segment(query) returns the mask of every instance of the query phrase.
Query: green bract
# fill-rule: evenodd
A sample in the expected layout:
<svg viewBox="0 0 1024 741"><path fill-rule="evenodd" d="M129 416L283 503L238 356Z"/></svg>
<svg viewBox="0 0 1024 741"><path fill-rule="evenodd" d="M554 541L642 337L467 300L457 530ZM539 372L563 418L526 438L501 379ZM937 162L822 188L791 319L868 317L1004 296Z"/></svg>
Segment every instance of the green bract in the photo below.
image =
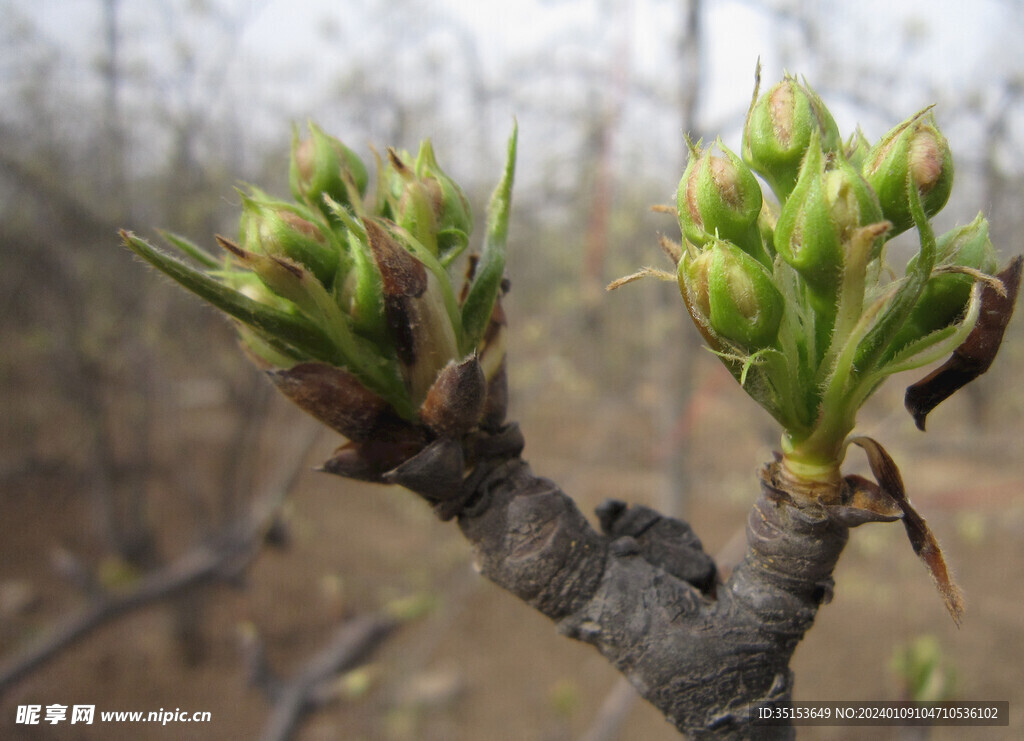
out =
<svg viewBox="0 0 1024 741"><path fill-rule="evenodd" d="M473 223L465 193L441 170L429 141L424 143L415 162L391 150L387 165L378 165L378 187L371 203L366 203L367 169L348 147L311 124L309 140L293 142L290 184L295 201L280 201L255 188L244 194L238 242L217 237L227 256L220 260L180 236L165 235L169 242L198 264L198 268L156 249L135 235L123 234L127 245L141 257L236 320L244 346L294 401L355 441L369 440L385 429L387 444L345 453L334 465L347 475L373 479L433 436L458 436L490 416L496 421L503 416L504 322L498 302L501 291L517 136L511 136L505 172L490 203L482 251L460 267L453 261L468 245Z"/></svg>
<svg viewBox="0 0 1024 741"><path fill-rule="evenodd" d="M962 345L978 321L983 285L1002 291L986 221L981 217L936 239L929 220L948 200L953 170L948 146L929 111L913 116L872 146L858 129L843 144L831 113L811 87L788 76L752 103L743 132L743 161L719 143L723 156L690 145L690 158L677 192L677 215L685 244L666 250L677 258L677 277L686 307L705 340L748 393L778 420L783 429L783 468L796 480L808 482L815 496L836 496L840 468L858 409L889 375L933 362ZM887 264L885 246L890 238L913 225L918 231L919 249L902 274ZM771 185L779 205L762 196L750 168Z"/></svg>

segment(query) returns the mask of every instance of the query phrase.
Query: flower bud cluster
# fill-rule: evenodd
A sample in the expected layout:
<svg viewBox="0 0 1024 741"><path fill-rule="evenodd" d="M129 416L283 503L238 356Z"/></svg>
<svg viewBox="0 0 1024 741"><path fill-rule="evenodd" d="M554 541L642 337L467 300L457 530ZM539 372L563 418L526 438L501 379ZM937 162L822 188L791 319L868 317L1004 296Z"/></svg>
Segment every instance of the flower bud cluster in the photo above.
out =
<svg viewBox="0 0 1024 741"><path fill-rule="evenodd" d="M788 76L761 95L755 94L743 130L741 157L719 142L707 149L689 143L690 157L677 191L676 210L684 244L677 251L677 278L688 311L707 342L754 398L784 425L784 455L799 462L799 471L836 468L859 406L888 374L922 365L963 341L978 316L976 281L993 281L997 263L983 216L936 239L929 221L949 199L954 171L949 147L929 108L905 120L873 145L859 129L844 141L827 106L807 83ZM901 275L884 263L887 241L916 226L921 247ZM775 199L764 196L758 178L769 186Z"/></svg>
<svg viewBox="0 0 1024 741"><path fill-rule="evenodd" d="M238 241L217 237L227 256L221 261L178 236L168 240L202 265L200 271L126 234L126 244L138 254L236 320L246 349L293 401L351 439L332 464L335 472L375 480L433 439L460 437L478 426L499 426L505 416L504 317L500 307L516 138L513 133L504 175L491 202L482 252L459 265L456 260L468 247L474 221L464 192L439 166L431 143L425 140L415 158L389 149L386 165L378 159L376 190L368 194L368 169L352 150L311 123L307 140L294 136L290 165L291 201L277 199L254 187L244 193Z"/></svg>

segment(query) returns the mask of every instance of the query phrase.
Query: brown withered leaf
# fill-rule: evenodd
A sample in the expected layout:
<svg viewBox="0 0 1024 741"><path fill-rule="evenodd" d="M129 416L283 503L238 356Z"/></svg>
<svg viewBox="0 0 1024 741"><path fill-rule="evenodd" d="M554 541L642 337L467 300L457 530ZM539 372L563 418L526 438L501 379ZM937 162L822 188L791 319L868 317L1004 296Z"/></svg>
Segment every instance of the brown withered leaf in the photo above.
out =
<svg viewBox="0 0 1024 741"><path fill-rule="evenodd" d="M898 503L877 484L855 474L844 477L843 495L840 504L823 504L831 519L850 528L870 522L892 522L903 518L903 512Z"/></svg>
<svg viewBox="0 0 1024 741"><path fill-rule="evenodd" d="M851 438L850 442L864 449L872 472L882 492L896 502L902 511L904 525L915 554L925 563L954 622L959 627L963 619L964 603L962 592L952 578L937 540L925 521L909 502L899 470L894 460L876 440L864 436Z"/></svg>
<svg viewBox="0 0 1024 741"><path fill-rule="evenodd" d="M235 256L241 262L249 268L256 270L261 266L268 265L274 266L277 271L290 274L293 279L302 280L304 272L302 267L291 259L277 255L265 255L249 251L243 248L235 242L219 234L215 238L221 247Z"/></svg>
<svg viewBox="0 0 1024 741"><path fill-rule="evenodd" d="M220 247L233 254L244 261L248 257L249 253L234 241L217 233L214 237Z"/></svg>
<svg viewBox="0 0 1024 741"><path fill-rule="evenodd" d="M1018 292L1024 258L1017 256L997 276L1005 288L1005 294L1001 294L996 288L987 283L982 290L980 315L975 326L962 345L956 349L945 363L922 379L907 388L905 398L905 406L913 417L918 428L924 430L927 415L939 404L968 383L987 371L993 362L1002 341L1006 327L1012 315Z"/></svg>
<svg viewBox="0 0 1024 741"><path fill-rule="evenodd" d="M373 257L381 274L384 296L398 296L419 297L427 290L427 269L418 259L394 240L385 228L374 219L366 218L364 224Z"/></svg>
<svg viewBox="0 0 1024 741"><path fill-rule="evenodd" d="M273 370L266 372L281 392L299 407L320 421L351 440L359 441L366 440L380 433L382 429L391 427L401 422L385 401L368 389L352 374L344 369L318 362L305 362L285 370Z"/></svg>
<svg viewBox="0 0 1024 741"><path fill-rule="evenodd" d="M467 260L465 273L462 286L458 298L459 305L462 306L467 298L471 284L476 273L480 258L479 254L474 252L469 254Z"/></svg>
<svg viewBox="0 0 1024 741"><path fill-rule="evenodd" d="M410 169L402 159L396 150L392 147L388 147L387 150L388 158L390 163L401 176L412 177L412 173Z"/></svg>

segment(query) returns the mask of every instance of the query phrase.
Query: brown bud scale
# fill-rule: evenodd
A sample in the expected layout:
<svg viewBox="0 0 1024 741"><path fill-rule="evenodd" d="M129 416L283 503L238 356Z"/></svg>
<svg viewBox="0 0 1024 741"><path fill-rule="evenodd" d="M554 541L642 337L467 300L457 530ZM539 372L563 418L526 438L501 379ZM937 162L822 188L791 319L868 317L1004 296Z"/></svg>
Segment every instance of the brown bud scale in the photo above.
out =
<svg viewBox="0 0 1024 741"><path fill-rule="evenodd" d="M470 431L478 422L483 411L486 389L485 375L475 354L460 362L450 361L441 371L428 392L420 411L420 419L441 438L458 438Z"/></svg>

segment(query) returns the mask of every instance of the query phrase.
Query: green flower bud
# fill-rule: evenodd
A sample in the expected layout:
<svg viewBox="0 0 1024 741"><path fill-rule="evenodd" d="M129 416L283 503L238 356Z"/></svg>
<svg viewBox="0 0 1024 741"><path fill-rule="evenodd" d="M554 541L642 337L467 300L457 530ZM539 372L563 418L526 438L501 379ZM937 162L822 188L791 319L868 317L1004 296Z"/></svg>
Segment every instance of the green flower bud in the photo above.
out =
<svg viewBox="0 0 1024 741"><path fill-rule="evenodd" d="M744 160L769 183L780 202L785 202L794 188L800 171L801 163L815 132L825 152L838 151L842 145L838 128L831 114L823 102L809 86L800 83L794 78L788 76L754 102L748 113L744 128L742 150Z"/></svg>
<svg viewBox="0 0 1024 741"><path fill-rule="evenodd" d="M413 167L408 164L408 154L404 152L400 153L393 149L388 149L389 163L385 175L384 202L380 211L408 232L435 257L439 256L438 237L438 216L425 182L418 177Z"/></svg>
<svg viewBox="0 0 1024 741"><path fill-rule="evenodd" d="M834 153L828 162L814 134L793 193L783 206L774 234L775 249L803 278L812 290L827 301L831 301L841 278L845 252L857 228L882 221L882 212L877 199L868 184L840 153ZM872 249L872 256L877 256L883 242L879 239Z"/></svg>
<svg viewBox="0 0 1024 741"><path fill-rule="evenodd" d="M324 203L325 194L340 204L351 205L365 193L368 180L367 169L359 157L339 140L326 134L314 124L309 123L310 138L300 142L296 133L293 139L289 178L291 190L294 198L322 211L326 215L330 214Z"/></svg>
<svg viewBox="0 0 1024 741"><path fill-rule="evenodd" d="M890 344L890 357L908 344L953 323L963 314L969 299L974 277L963 273L942 272L931 275L907 320ZM970 268L988 274L994 274L998 268L996 252L989 237L987 221L980 212L975 220L967 225L955 228L938 239L936 268L955 266ZM918 260L916 255L907 266L908 274L912 272Z"/></svg>
<svg viewBox="0 0 1024 741"><path fill-rule="evenodd" d="M331 232L316 213L299 205L273 200L258 190L250 196L243 195L243 212L240 225L240 242L245 249L256 254L271 257L283 257L308 268L322 284L330 287L340 264L341 249Z"/></svg>
<svg viewBox="0 0 1024 741"><path fill-rule="evenodd" d="M856 229L884 221L883 213L876 195L859 170L842 155L837 153L830 163L826 165L825 182L825 196L830 208L832 220L837 230L845 253ZM870 259L878 258L885 239L879 238L873 244Z"/></svg>
<svg viewBox="0 0 1024 741"><path fill-rule="evenodd" d="M951 193L954 174L952 158L948 142L938 129L928 109L917 114L893 129L880 140L871 151L863 167L864 175L878 195L885 216L893 225L890 237L898 234L913 226L907 191L908 178L917 187L926 216L931 217L943 208Z"/></svg>
<svg viewBox="0 0 1024 741"><path fill-rule="evenodd" d="M715 239L709 244L708 249L693 257L685 251L678 268L680 287L690 313L698 327L715 349L723 349L717 338L736 344L748 351L754 351L771 345L775 342L783 313L783 298L773 283L771 275L762 264L733 244Z"/></svg>
<svg viewBox="0 0 1024 741"><path fill-rule="evenodd" d="M438 165L431 143L429 139L422 142L415 166L415 174L423 185L434 216L434 227L437 237L438 254L444 262L448 262L459 254L466 248L473 229L473 220L469 202L463 191Z"/></svg>
<svg viewBox="0 0 1024 741"><path fill-rule="evenodd" d="M828 188L824 167L824 156L815 134L803 163L799 179L790 197L783 205L774 233L774 245L778 254L798 272L811 287L819 291L832 291L838 283L842 265L842 253L838 229L832 217L832 209L828 199L829 190L838 191L836 187Z"/></svg>
<svg viewBox="0 0 1024 741"><path fill-rule="evenodd" d="M386 343L387 333L382 285L382 278L367 242L365 231L361 224L356 228L350 228L347 235L348 251L351 264L345 275L343 280L337 281L334 287L334 298L339 307L351 318L353 330L377 343Z"/></svg>
<svg viewBox="0 0 1024 741"><path fill-rule="evenodd" d="M936 248L936 266L955 265L972 268L988 274L995 274L998 268L998 260L995 249L989 237L989 226L987 220L980 211L970 224L955 228L938 238Z"/></svg>
<svg viewBox="0 0 1024 741"><path fill-rule="evenodd" d="M719 140L718 146L725 158L691 146L691 156L677 190L677 209L680 227L685 239L697 246L702 246L716 237L734 243L766 265L770 265L770 258L764 248L758 224L763 202L761 189L754 175L738 156L723 146Z"/></svg>
<svg viewBox="0 0 1024 741"><path fill-rule="evenodd" d="M750 350L760 349L775 343L783 312L783 298L773 283L771 275L762 264L732 244L718 241L711 246L713 256L708 278L711 327L717 334Z"/></svg>

